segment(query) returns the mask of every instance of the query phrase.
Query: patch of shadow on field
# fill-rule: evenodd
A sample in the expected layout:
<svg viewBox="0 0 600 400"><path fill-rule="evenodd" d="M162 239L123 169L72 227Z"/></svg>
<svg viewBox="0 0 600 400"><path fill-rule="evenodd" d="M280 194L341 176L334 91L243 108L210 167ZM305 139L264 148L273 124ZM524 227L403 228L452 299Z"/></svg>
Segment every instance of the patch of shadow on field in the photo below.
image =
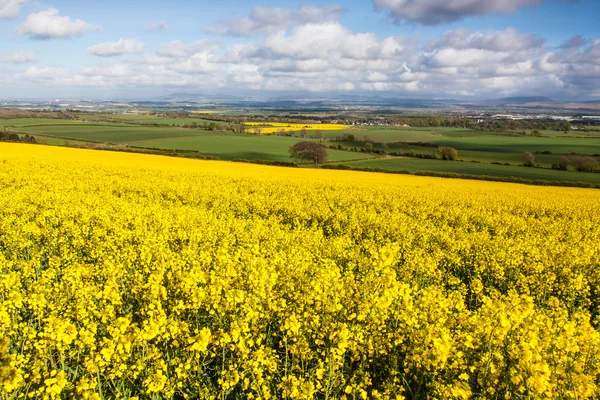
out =
<svg viewBox="0 0 600 400"><path fill-rule="evenodd" d="M229 153L225 153L217 154L221 158L226 160L237 159L255 160L282 161L289 161L289 158L284 155L280 155L271 153L253 152L233 152Z"/></svg>

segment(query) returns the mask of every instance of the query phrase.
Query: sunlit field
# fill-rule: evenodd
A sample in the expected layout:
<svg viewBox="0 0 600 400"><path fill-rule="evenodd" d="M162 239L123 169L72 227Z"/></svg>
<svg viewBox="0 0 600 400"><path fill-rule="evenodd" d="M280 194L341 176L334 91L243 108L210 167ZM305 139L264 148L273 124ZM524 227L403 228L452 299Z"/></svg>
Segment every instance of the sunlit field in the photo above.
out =
<svg viewBox="0 0 600 400"><path fill-rule="evenodd" d="M43 146L0 143L0 393L3 398L172 398L269 399L566 398L591 399L600 395L600 336L598 330L600 278L600 197L597 190L562 188L371 173L288 168Z"/></svg>
<svg viewBox="0 0 600 400"><path fill-rule="evenodd" d="M336 131L350 129L350 125L336 124L299 124L275 122L248 122L243 124L248 126L248 132L258 134L268 134L290 132L299 132L303 130L310 131Z"/></svg>

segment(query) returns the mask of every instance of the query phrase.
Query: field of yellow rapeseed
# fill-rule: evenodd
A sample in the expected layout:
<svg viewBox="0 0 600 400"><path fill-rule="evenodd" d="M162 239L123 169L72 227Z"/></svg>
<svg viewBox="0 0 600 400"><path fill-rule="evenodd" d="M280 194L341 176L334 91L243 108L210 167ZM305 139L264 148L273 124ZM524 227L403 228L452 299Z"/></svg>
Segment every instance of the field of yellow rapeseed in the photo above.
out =
<svg viewBox="0 0 600 400"><path fill-rule="evenodd" d="M288 132L299 132L303 130L310 131L334 131L343 130L351 128L351 125L335 124L295 124L275 122L248 122L243 124L248 126L248 132L256 134L268 134Z"/></svg>
<svg viewBox="0 0 600 400"><path fill-rule="evenodd" d="M600 280L600 199L599 191L353 172L285 168L18 144L0 145L0 398L85 398L340 399L593 398L600 395L600 335L598 331Z"/></svg>

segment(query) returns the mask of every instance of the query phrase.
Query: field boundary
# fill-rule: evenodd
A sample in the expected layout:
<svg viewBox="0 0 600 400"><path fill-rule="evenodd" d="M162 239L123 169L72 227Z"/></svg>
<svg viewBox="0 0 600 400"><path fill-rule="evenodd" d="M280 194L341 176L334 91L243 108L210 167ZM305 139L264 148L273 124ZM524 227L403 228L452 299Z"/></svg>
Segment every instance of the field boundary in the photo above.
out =
<svg viewBox="0 0 600 400"><path fill-rule="evenodd" d="M510 176L505 177L501 176L479 175L437 172L429 171L421 171L413 172L406 170L389 170L378 168L353 168L344 164L325 164L319 168L324 169L364 172L392 174L436 177L443 178L499 182L523 184L537 186L544 186L567 187L581 188L600 189L600 184L596 184L588 182L576 181L572 181L529 179Z"/></svg>

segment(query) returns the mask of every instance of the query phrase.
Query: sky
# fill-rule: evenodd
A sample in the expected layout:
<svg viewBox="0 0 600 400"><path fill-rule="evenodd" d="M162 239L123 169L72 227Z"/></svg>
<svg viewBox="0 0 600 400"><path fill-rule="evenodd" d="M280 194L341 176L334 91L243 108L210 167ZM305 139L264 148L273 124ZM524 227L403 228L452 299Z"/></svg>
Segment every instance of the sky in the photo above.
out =
<svg viewBox="0 0 600 400"><path fill-rule="evenodd" d="M370 95L402 98L469 99L497 98L513 96L547 96L556 100L600 100L600 0L379 0L313 1L205 0L102 0L86 1L64 0L0 0L0 98L151 99L173 93L216 94L265 97L293 94L324 96L340 94Z"/></svg>

